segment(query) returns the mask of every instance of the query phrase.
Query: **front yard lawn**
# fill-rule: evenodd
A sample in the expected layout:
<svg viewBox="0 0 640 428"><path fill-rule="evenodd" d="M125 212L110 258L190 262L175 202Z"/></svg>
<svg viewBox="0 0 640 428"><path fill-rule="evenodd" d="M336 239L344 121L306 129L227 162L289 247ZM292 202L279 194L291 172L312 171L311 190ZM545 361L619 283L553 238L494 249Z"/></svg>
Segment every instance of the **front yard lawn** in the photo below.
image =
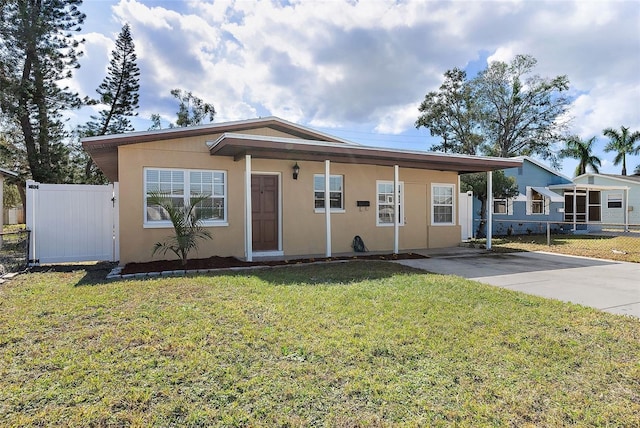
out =
<svg viewBox="0 0 640 428"><path fill-rule="evenodd" d="M138 281L104 282L92 271L47 272L22 275L0 286L0 425L13 426L306 426L552 426L583 425L640 426L640 321L501 289L450 276L431 275L388 262L350 262Z"/></svg>

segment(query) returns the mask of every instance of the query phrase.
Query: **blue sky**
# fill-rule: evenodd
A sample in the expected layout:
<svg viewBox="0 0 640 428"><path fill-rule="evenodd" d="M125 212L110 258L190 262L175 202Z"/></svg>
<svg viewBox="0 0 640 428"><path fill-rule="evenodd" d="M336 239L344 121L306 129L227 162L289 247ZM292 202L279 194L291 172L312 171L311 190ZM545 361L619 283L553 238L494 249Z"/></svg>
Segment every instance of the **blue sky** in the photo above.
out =
<svg viewBox="0 0 640 428"><path fill-rule="evenodd" d="M427 129L414 129L418 106L426 93L439 87L445 70L461 66L473 74L492 60L508 61L519 53L531 54L538 60L537 73L544 76L568 75L574 100L571 107L571 131L583 138L598 137L597 148L603 163L601 173L620 173L620 166L612 166L614 154L601 151L608 140L601 135L605 127L640 129L640 3L633 1L389 1L385 0L353 1L334 0L316 1L206 1L86 0L81 9L88 15L81 36L85 38L84 55L70 85L82 95L92 96L104 77L111 49L123 24L130 23L141 72L141 96L137 131L149 128L151 114L158 113L167 121L175 119L177 104L168 91L174 88L187 89L217 107L216 123L272 115L318 129L358 143L427 151L433 142ZM92 111L88 108L70 114L70 125L83 122ZM564 160L562 171L571 177L577 161ZM630 172L640 161L640 155L627 159Z"/></svg>

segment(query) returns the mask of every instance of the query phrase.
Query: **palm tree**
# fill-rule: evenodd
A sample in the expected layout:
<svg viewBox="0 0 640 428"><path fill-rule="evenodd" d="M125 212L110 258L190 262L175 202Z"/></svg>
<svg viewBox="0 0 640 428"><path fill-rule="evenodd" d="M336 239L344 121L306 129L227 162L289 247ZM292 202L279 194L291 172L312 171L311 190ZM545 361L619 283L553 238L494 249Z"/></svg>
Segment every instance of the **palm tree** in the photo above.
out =
<svg viewBox="0 0 640 428"><path fill-rule="evenodd" d="M187 264L189 251L198 249L198 241L202 239L212 239L210 232L202 227L198 213L198 204L209 199L210 195L195 195L190 198L190 203L184 206L176 205L168 194L157 192L151 192L148 199L148 204L152 206L156 206L163 210L168 217L172 224L174 229L174 236L169 236L163 241L155 243L152 254L160 253L164 255L168 252L172 252L179 257L183 266Z"/></svg>
<svg viewBox="0 0 640 428"><path fill-rule="evenodd" d="M617 155L614 159L614 165L619 165L622 161L622 175L627 176L626 163L626 154L636 154L640 153L640 147L634 147L634 143L640 140L640 132L636 131L630 134L628 127L621 126L621 132L618 131L612 128L603 129L603 134L608 137L609 137L610 141L605 147L605 151L616 151Z"/></svg>
<svg viewBox="0 0 640 428"><path fill-rule="evenodd" d="M586 173L587 168L591 168L595 173L599 173L599 168L601 165L601 160L592 153L593 145L596 140L595 136L588 140L582 140L577 136L570 136L565 142L566 147L560 151L560 157L566 158L566 157L578 159L579 163L574 174L576 176L582 175Z"/></svg>

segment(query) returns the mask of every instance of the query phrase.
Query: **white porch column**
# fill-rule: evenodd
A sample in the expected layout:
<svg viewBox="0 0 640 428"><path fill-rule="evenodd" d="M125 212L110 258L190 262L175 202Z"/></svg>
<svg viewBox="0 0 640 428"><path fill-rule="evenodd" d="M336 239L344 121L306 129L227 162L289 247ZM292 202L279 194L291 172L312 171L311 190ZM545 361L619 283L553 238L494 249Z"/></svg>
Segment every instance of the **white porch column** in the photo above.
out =
<svg viewBox="0 0 640 428"><path fill-rule="evenodd" d="M492 171L488 171L487 174L487 220L486 245L486 249L489 250L491 249L492 242L492 211L493 207L492 184Z"/></svg>
<svg viewBox="0 0 640 428"><path fill-rule="evenodd" d="M330 160L325 160L325 213L326 235L326 248L325 257L331 257L332 252L331 247L331 228L330 189Z"/></svg>
<svg viewBox="0 0 640 428"><path fill-rule="evenodd" d="M574 185L573 198L573 229L574 233L577 230L576 223L577 201L577 187L578 186ZM588 197L588 191L587 194L585 204L587 203Z"/></svg>
<svg viewBox="0 0 640 428"><path fill-rule="evenodd" d="M624 188L625 199L624 208L624 212L625 232L628 232L629 230L629 187Z"/></svg>
<svg viewBox="0 0 640 428"><path fill-rule="evenodd" d="M251 180L252 172L251 155L245 155L245 252L246 260L250 262L252 261L253 254L252 243L252 214L251 191Z"/></svg>
<svg viewBox="0 0 640 428"><path fill-rule="evenodd" d="M394 164L394 206L394 254L399 254L399 236L400 214L400 199L399 176L399 166Z"/></svg>

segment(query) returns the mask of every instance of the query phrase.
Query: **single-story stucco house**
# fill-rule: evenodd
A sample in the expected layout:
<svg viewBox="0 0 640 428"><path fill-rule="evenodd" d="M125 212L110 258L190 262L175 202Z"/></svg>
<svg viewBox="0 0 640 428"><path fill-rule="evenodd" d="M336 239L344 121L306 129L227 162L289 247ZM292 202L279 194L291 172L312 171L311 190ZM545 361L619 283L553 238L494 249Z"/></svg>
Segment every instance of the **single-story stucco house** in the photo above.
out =
<svg viewBox="0 0 640 428"><path fill-rule="evenodd" d="M203 225L209 229L214 239L201 242L196 257L233 256L249 260L261 256L293 256L344 253L352 251L351 245L355 235L361 236L370 251L392 251L453 246L460 242L461 231L456 210L460 173L488 171L520 166L521 160L444 154L363 146L275 117L268 117L241 121L85 138L81 144L110 181L119 182L120 263L151 261L152 245L172 233L171 224L157 208L147 203L149 192L155 190L170 193L177 203L188 203L190 195L204 193L211 196L201 209ZM324 200L327 187L330 198Z"/></svg>

